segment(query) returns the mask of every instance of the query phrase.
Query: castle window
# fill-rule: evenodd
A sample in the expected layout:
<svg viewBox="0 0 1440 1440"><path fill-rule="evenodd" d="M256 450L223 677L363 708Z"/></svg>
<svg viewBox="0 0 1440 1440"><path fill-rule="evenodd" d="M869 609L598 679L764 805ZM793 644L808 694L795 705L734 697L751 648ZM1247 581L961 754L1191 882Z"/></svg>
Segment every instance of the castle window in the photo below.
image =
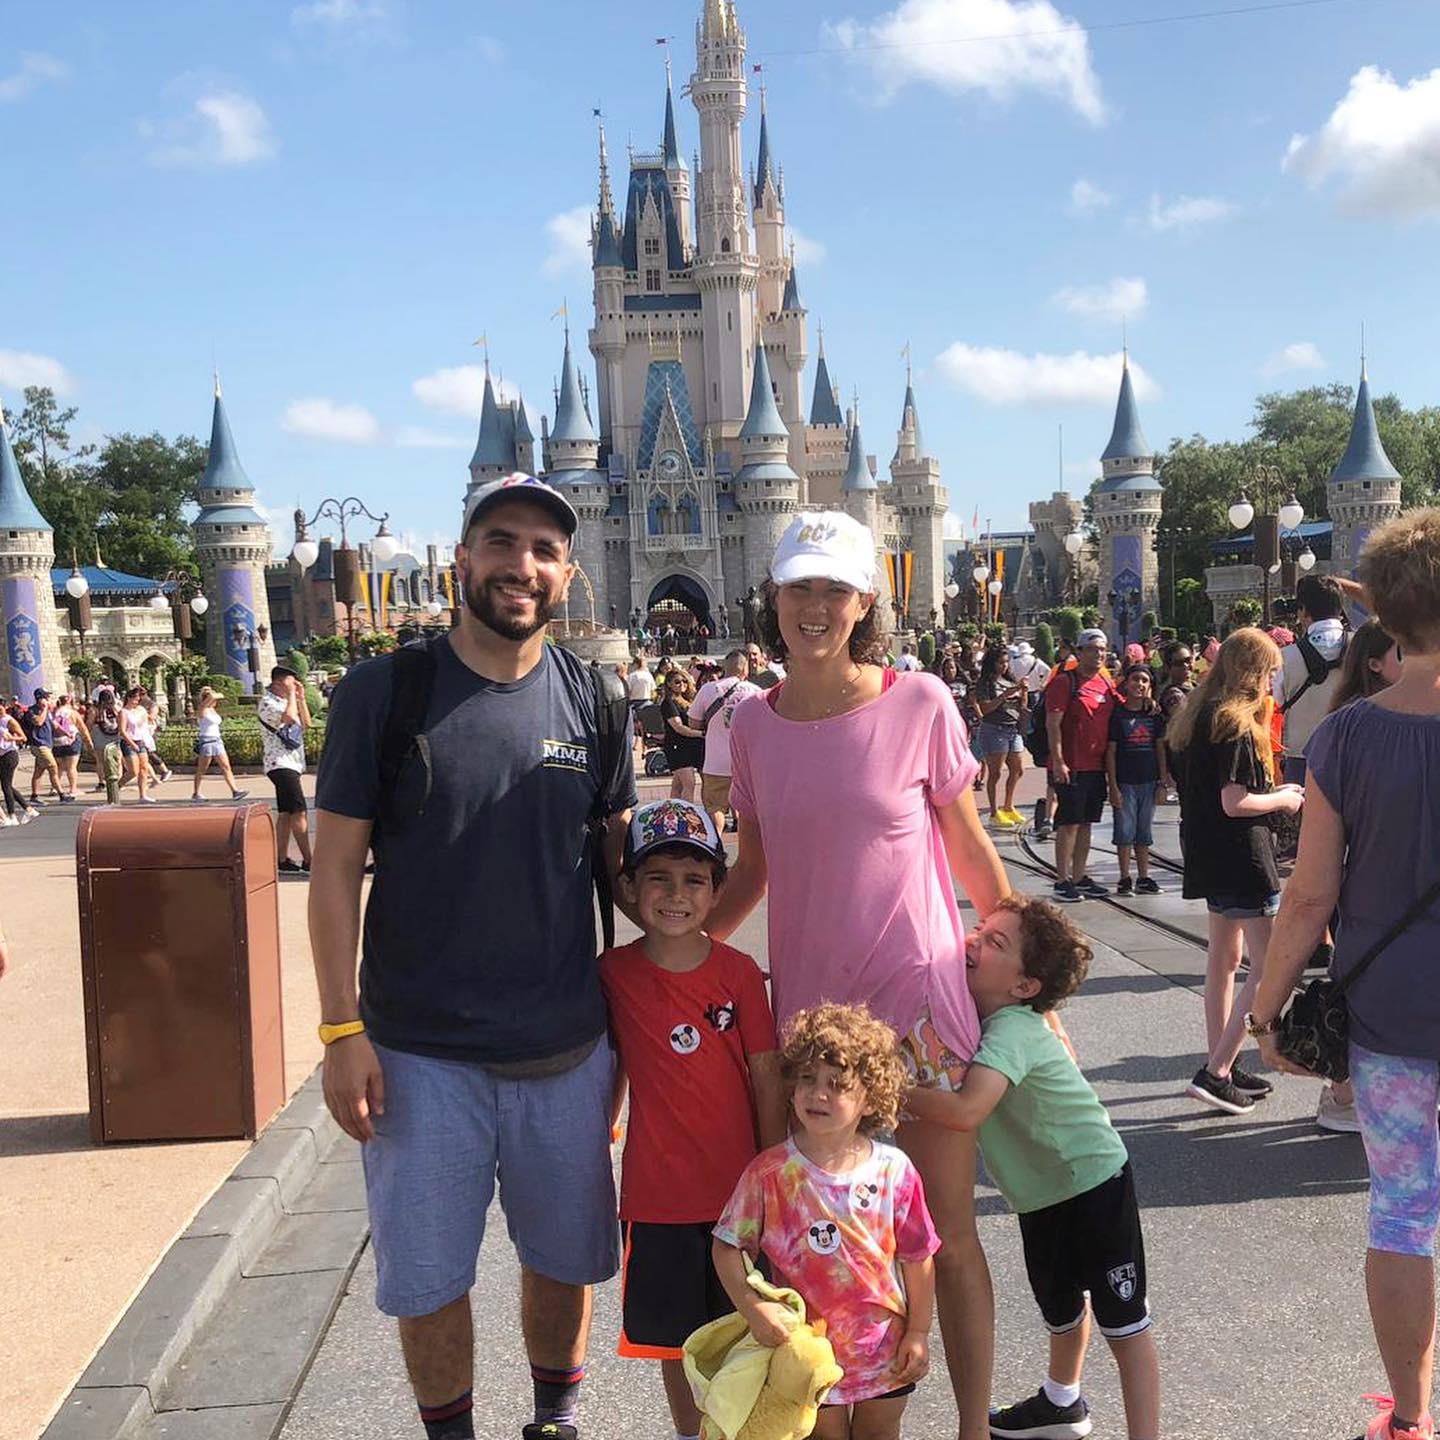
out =
<svg viewBox="0 0 1440 1440"><path fill-rule="evenodd" d="M728 253L731 248L729 238L722 238L721 245L721 249L722 253Z"/></svg>
<svg viewBox="0 0 1440 1440"><path fill-rule="evenodd" d="M644 238L644 253L647 257L658 256L660 252L660 247L659 238L654 236L648 236Z"/></svg>
<svg viewBox="0 0 1440 1440"><path fill-rule="evenodd" d="M648 293L658 293L661 288L661 270L657 267L645 269L645 288Z"/></svg>
<svg viewBox="0 0 1440 1440"><path fill-rule="evenodd" d="M1367 480L1362 482L1362 488L1365 490L1371 490L1371 481Z"/></svg>

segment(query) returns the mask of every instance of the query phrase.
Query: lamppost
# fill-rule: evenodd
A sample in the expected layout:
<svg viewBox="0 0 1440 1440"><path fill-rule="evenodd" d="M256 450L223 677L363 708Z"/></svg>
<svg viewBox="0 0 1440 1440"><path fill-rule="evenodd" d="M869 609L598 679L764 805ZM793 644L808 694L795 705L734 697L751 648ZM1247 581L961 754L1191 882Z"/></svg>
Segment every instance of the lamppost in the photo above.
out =
<svg viewBox="0 0 1440 1440"><path fill-rule="evenodd" d="M1003 581L998 577L990 580L987 586L987 590L990 597L990 604L987 610L987 624L991 619L993 610L993 620L998 623L1001 617L999 601L1004 588Z"/></svg>
<svg viewBox="0 0 1440 1440"><path fill-rule="evenodd" d="M85 659L85 634L92 626L92 610L89 595L89 583L79 569L75 554L72 548L72 572L65 582L66 602L69 628L78 634L81 660Z"/></svg>
<svg viewBox="0 0 1440 1440"><path fill-rule="evenodd" d="M252 682L251 694L259 694L261 689L260 678L261 661L260 656L260 647L268 636L268 628L262 624L252 631L242 623L237 623L232 628L231 633L236 649L244 650L247 656L247 667L250 673Z"/></svg>
<svg viewBox="0 0 1440 1440"><path fill-rule="evenodd" d="M1139 619L1141 598L1138 588L1132 587L1121 591L1112 588L1108 593L1107 598L1120 630L1120 649L1122 653L1128 642L1130 624Z"/></svg>
<svg viewBox="0 0 1440 1440"><path fill-rule="evenodd" d="M302 509L294 514L296 537L291 554L303 573L318 560L320 545L309 537L309 528L324 518L336 520L340 525L341 544L333 553L335 599L346 606L349 650L352 664L357 655L356 608L360 600L359 555L349 544L347 526L349 520L362 515L377 523L378 529L371 546L372 557L382 566L388 565L398 552L398 543L387 529L388 513L377 516L355 497L340 499L328 497L321 501L313 516L306 518Z"/></svg>
<svg viewBox="0 0 1440 1440"><path fill-rule="evenodd" d="M1178 548L1184 538L1194 533L1194 528L1187 526L1170 526L1157 530L1157 543L1169 549L1169 620L1171 625L1177 625L1176 602L1176 560Z"/></svg>
<svg viewBox="0 0 1440 1440"><path fill-rule="evenodd" d="M1068 598L1072 604L1078 603L1079 589L1080 557L1086 543L1087 538L1083 530L1077 528L1066 535L1063 543L1069 560L1069 567L1066 586Z"/></svg>
<svg viewBox="0 0 1440 1440"><path fill-rule="evenodd" d="M984 593L984 586L990 575L990 567L982 557L974 566L972 570L972 577L976 585L975 597L977 621L983 630L984 618L982 612L985 608Z"/></svg>
<svg viewBox="0 0 1440 1440"><path fill-rule="evenodd" d="M944 586L944 594L946 602L947 620L947 626L950 621L950 611L954 602L960 594L960 585L953 579Z"/></svg>
<svg viewBox="0 0 1440 1440"><path fill-rule="evenodd" d="M1251 486L1261 507L1260 514L1243 491L1227 511L1232 528L1242 531L1253 524L1253 558L1262 570L1262 622L1268 627L1271 617L1271 577L1281 572L1280 538L1283 531L1295 532L1303 521L1305 513L1291 487L1283 485L1278 467L1256 465ZM1289 493L1283 504L1279 498L1283 490Z"/></svg>
<svg viewBox="0 0 1440 1440"><path fill-rule="evenodd" d="M181 643L182 659L184 642L191 640L193 634L192 616L202 616L208 611L209 601L202 592L200 580L186 567L176 567L166 572L161 581L162 590L150 599L150 607L158 612L170 608L173 633ZM182 676L176 683L176 708L181 710L188 699L188 689Z"/></svg>

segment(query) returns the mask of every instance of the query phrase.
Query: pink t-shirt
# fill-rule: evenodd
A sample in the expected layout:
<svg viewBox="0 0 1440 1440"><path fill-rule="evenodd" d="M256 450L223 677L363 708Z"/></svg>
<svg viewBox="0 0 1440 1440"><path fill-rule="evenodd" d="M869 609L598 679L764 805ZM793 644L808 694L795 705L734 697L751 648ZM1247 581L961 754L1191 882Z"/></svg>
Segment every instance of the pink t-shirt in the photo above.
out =
<svg viewBox="0 0 1440 1440"><path fill-rule="evenodd" d="M777 1284L795 1289L806 1301L808 1319L822 1318L844 1376L826 1397L826 1403L849 1404L887 1393L895 1385L889 1367L906 1326L907 1306L897 1262L919 1263L941 1247L925 1203L922 1179L902 1150L872 1141L871 1157L852 1170L835 1174L813 1165L790 1140L759 1154L745 1170L713 1232L722 1241L771 1262Z"/></svg>
<svg viewBox="0 0 1440 1440"><path fill-rule="evenodd" d="M927 1009L943 1042L967 1062L980 1042L979 1022L966 980L963 928L934 808L947 805L967 790L979 769L949 689L929 673L902 673L878 698L849 713L811 723L784 719L765 701L747 701L736 710L731 733L734 810L760 824L768 869L769 959L777 1027L798 1011L825 1000L865 1004L903 1037Z"/></svg>
<svg viewBox="0 0 1440 1440"><path fill-rule="evenodd" d="M764 694L759 686L737 677L726 677L720 680L708 682L701 687L689 709L688 715L692 726L699 726L718 701L705 732L705 743L702 773L714 776L731 776L730 734L734 715L739 705L751 697Z"/></svg>

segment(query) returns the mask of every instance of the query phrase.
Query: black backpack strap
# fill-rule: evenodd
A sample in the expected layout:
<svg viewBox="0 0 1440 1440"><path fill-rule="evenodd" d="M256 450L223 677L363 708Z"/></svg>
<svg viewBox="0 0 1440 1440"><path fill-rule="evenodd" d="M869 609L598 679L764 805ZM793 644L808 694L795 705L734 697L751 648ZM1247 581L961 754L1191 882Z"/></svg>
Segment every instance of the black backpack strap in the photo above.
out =
<svg viewBox="0 0 1440 1440"><path fill-rule="evenodd" d="M390 698L381 739L379 762L379 801L377 807L377 826L393 819L394 792L402 769L423 729L433 691L437 665L436 645L448 643L448 636L431 640L416 641L399 648L392 658Z"/></svg>
<svg viewBox="0 0 1440 1440"><path fill-rule="evenodd" d="M614 897L605 849L606 821L607 817L605 787L623 758L621 747L630 745L632 736L626 687L614 670L607 667L591 667L590 672L594 689L600 782L590 819L592 876L599 906L604 949L613 948L615 936Z"/></svg>
<svg viewBox="0 0 1440 1440"><path fill-rule="evenodd" d="M1306 678L1294 695L1289 697L1279 708L1282 716L1314 685L1323 684L1331 672L1339 668L1342 663L1341 656L1330 662L1323 657L1305 634L1300 634L1295 642L1306 668Z"/></svg>

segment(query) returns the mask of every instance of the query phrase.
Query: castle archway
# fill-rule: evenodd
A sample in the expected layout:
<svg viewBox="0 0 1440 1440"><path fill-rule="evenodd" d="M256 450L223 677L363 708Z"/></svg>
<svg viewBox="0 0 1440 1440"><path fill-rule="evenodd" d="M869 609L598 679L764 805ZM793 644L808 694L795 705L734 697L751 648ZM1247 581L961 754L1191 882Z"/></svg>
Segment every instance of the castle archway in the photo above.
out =
<svg viewBox="0 0 1440 1440"><path fill-rule="evenodd" d="M694 577L679 572L664 577L652 587L647 605L647 628L653 630L669 624L682 631L699 630L703 625L713 635L717 629L711 611L711 602L704 586Z"/></svg>

